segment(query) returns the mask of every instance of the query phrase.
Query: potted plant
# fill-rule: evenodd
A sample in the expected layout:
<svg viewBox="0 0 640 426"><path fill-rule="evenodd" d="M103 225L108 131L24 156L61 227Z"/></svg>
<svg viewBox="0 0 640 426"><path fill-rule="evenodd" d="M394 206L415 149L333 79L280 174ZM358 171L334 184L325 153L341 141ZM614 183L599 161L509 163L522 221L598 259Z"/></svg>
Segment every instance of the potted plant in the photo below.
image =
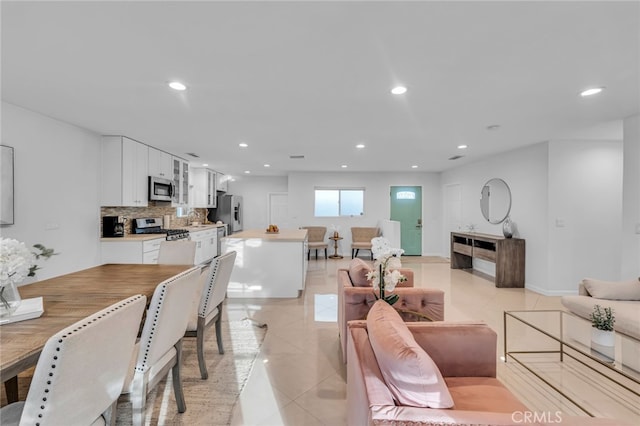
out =
<svg viewBox="0 0 640 426"><path fill-rule="evenodd" d="M612 308L608 307L602 307L597 304L593 307L593 312L589 315L592 323L592 333L591 337L592 343L599 345L610 347L614 346L615 343L614 328L613 328L615 321Z"/></svg>

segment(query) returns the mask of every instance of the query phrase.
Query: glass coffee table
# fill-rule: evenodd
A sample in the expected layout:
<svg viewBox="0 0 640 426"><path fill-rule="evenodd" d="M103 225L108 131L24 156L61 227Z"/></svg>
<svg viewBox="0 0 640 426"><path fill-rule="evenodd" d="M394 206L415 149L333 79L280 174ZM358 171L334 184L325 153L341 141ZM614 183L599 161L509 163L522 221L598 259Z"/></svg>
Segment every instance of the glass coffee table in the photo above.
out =
<svg viewBox="0 0 640 426"><path fill-rule="evenodd" d="M541 365L549 365L549 361L544 361L551 355L551 362L564 363L567 358L577 361L578 374L594 374L605 378L609 381L636 396L640 396L640 340L617 331L615 347L610 349L601 347L593 348L590 342L591 330L591 322L566 311L556 310L504 311L504 361L513 360L552 388L588 415L593 416L582 404L562 390L558 383Z"/></svg>

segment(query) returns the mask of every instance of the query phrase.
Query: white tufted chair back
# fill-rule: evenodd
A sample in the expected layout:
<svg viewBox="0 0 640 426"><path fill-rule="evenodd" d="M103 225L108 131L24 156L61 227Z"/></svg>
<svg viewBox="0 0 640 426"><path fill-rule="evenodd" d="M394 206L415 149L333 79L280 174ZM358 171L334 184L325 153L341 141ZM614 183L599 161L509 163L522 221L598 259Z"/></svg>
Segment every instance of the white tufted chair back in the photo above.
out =
<svg viewBox="0 0 640 426"><path fill-rule="evenodd" d="M138 295L121 301L64 329L50 338L46 343L39 358L25 403L19 402L2 408L0 416L3 425L17 424L17 417L20 425L36 425L43 426L104 424L103 413L114 420L115 404L121 391L126 376L146 302L146 296ZM14 407L22 408L21 417L14 415L19 413Z"/></svg>
<svg viewBox="0 0 640 426"><path fill-rule="evenodd" d="M198 294L198 279L201 267L197 266L159 284L153 294L139 343L139 350L136 365L136 371L144 373L166 354L173 349L174 345L184 336L192 305Z"/></svg>
<svg viewBox="0 0 640 426"><path fill-rule="evenodd" d="M188 240L178 240L176 241L162 241L159 248L158 259L158 264L189 265L195 265L196 242Z"/></svg>

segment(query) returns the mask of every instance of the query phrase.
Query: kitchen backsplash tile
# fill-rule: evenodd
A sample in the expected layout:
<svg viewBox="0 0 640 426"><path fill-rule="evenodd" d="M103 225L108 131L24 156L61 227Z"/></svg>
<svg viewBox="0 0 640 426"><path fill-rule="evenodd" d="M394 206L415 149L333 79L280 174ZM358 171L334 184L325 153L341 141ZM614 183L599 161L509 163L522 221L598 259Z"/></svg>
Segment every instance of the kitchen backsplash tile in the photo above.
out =
<svg viewBox="0 0 640 426"><path fill-rule="evenodd" d="M172 217L171 222L171 228L178 228L187 226L188 217L176 217L176 207L154 206L151 205L147 207L101 207L100 213L100 217L107 216L122 216L126 218L125 225L125 235L131 234L131 227L132 219L146 217L164 217L164 215L169 215ZM207 208L196 208L195 210L200 216L200 221L204 223L207 217ZM99 225L102 226L102 218ZM100 229L100 235L102 235L102 229Z"/></svg>

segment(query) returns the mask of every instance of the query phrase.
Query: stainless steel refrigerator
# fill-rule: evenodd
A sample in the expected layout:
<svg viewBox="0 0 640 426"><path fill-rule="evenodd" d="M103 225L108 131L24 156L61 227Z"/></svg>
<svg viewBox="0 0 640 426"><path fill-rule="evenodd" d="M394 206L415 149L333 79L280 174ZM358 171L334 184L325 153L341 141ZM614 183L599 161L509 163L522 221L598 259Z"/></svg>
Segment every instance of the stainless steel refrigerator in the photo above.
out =
<svg viewBox="0 0 640 426"><path fill-rule="evenodd" d="M241 196L231 195L224 194L226 195L219 195L217 202L217 219L228 225L228 233L231 234L241 231L243 228L242 214L243 216L242 198Z"/></svg>

